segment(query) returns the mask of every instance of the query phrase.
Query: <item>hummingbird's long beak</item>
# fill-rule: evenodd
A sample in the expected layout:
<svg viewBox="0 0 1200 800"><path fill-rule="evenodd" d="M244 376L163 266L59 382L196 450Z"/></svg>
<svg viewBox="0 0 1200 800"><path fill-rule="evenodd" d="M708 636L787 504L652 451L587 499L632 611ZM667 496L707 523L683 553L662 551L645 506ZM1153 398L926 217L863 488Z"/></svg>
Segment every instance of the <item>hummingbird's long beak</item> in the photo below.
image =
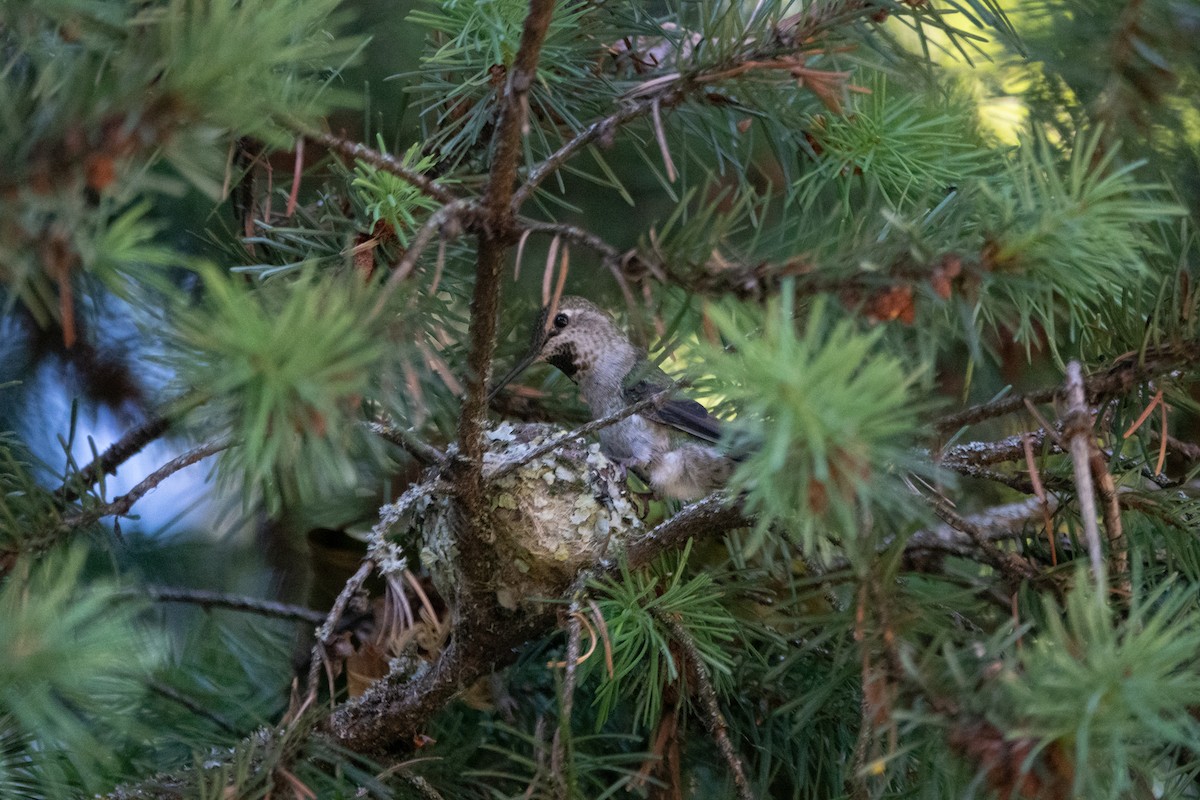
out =
<svg viewBox="0 0 1200 800"><path fill-rule="evenodd" d="M487 397L487 401L489 404L502 389L515 379L537 360L540 351L535 351L528 354L519 361L501 380L494 384Z"/></svg>
<svg viewBox="0 0 1200 800"><path fill-rule="evenodd" d="M537 361L548 338L547 323L550 307L542 307L531 336L530 349L502 379L494 384L487 397L487 401L489 404L501 390Z"/></svg>

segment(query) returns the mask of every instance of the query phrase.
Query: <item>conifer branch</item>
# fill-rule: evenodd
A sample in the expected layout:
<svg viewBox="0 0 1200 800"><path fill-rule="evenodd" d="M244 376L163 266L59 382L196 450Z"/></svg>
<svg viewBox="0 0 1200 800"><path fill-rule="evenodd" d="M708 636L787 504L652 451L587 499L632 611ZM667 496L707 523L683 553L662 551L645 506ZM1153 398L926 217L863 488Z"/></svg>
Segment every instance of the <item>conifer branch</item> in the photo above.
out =
<svg viewBox="0 0 1200 800"><path fill-rule="evenodd" d="M305 139L320 145L351 161L359 160L377 169L394 175L404 180L431 198L445 205L454 202L457 198L454 192L425 175L412 169L390 154L381 152L355 141L320 131L306 130L301 132Z"/></svg>
<svg viewBox="0 0 1200 800"><path fill-rule="evenodd" d="M387 441L400 447L406 451L425 467L445 462L446 454L436 447L420 439L415 433L410 430L382 422L369 422L368 427L373 433Z"/></svg>
<svg viewBox="0 0 1200 800"><path fill-rule="evenodd" d="M697 692L700 698L707 725L722 756L730 770L740 800L755 800L755 795L747 778L745 765L741 756L734 747L729 735L729 725L721 709L711 677L693 637L678 620L664 614L655 614L660 622L665 625L675 640L682 648L686 656L686 665L690 670L690 675L695 678Z"/></svg>
<svg viewBox="0 0 1200 800"><path fill-rule="evenodd" d="M512 198L513 212L520 209L540 184L548 177L553 174L582 149L593 142L609 140L622 125L652 112L655 107L670 108L683 101L687 94L672 87L669 91L662 92L625 105L615 112L592 123L536 165L530 169L524 182Z"/></svg>
<svg viewBox="0 0 1200 800"><path fill-rule="evenodd" d="M1144 354L1134 353L1119 360L1107 370L1083 380L1086 402L1095 403L1099 398L1116 393L1123 393L1146 381L1200 364L1200 342L1190 341L1149 349ZM1003 416L1021 410L1028 403L1038 405L1065 398L1063 387L1048 387L1031 393L1010 395L995 401L978 405L942 417L934 422L935 429L942 434L953 433L962 427Z"/></svg>
<svg viewBox="0 0 1200 800"><path fill-rule="evenodd" d="M195 604L207 610L215 608L225 608L270 617L304 622L315 625L325 620L327 614L306 607L258 598L199 589L154 585L148 585L137 589L131 589L127 594L132 597L144 596L156 601Z"/></svg>
<svg viewBox="0 0 1200 800"><path fill-rule="evenodd" d="M627 93L625 103L616 111L590 124L548 156L530 169L523 184L513 196L513 212L518 211L542 182L589 144L609 142L620 127L649 114L660 115L662 110L676 107L695 92L709 92L709 84L766 65L763 60L781 50L787 51L803 45L807 47L818 33L835 25L849 22L871 9L871 4L865 0L846 0L841 2L814 5L780 22L767 41L748 48L730 63L722 63L710 73L661 75L654 77Z"/></svg>
<svg viewBox="0 0 1200 800"><path fill-rule="evenodd" d="M199 446L171 460L145 478L125 494L108 503L91 507L63 520L60 527L64 530L71 530L91 524L107 516L123 516L131 509L135 502L154 489L166 478L182 469L230 447L231 443L227 441L218 441Z"/></svg>
<svg viewBox="0 0 1200 800"><path fill-rule="evenodd" d="M142 450L146 446L167 432L172 422L167 416L154 416L144 421L124 434L76 475L69 478L56 492L57 497L67 502L77 500L81 494L99 481L103 474L116 475L117 468Z"/></svg>

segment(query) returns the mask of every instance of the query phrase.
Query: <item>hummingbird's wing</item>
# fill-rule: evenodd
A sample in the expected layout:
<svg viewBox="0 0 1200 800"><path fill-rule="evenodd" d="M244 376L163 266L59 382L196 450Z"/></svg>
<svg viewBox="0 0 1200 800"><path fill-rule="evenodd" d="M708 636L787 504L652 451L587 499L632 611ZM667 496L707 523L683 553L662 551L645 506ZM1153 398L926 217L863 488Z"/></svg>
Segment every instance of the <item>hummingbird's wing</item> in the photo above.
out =
<svg viewBox="0 0 1200 800"><path fill-rule="evenodd" d="M703 405L677 391L672 397L660 405L641 412L643 416L655 422L675 428L694 437L715 444L721 439L720 421L711 415ZM661 370L647 362L632 370L627 378L623 393L625 403L632 404L641 401L669 387L673 381Z"/></svg>

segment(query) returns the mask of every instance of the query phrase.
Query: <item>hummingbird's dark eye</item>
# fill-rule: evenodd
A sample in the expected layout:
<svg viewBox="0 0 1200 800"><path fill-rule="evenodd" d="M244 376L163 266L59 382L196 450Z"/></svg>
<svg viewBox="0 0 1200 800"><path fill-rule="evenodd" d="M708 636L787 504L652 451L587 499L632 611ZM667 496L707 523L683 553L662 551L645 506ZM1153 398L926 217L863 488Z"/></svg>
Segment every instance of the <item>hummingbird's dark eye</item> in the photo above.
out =
<svg viewBox="0 0 1200 800"><path fill-rule="evenodd" d="M569 319L565 313L558 313L553 320L553 324L556 329L561 329L567 326Z"/></svg>

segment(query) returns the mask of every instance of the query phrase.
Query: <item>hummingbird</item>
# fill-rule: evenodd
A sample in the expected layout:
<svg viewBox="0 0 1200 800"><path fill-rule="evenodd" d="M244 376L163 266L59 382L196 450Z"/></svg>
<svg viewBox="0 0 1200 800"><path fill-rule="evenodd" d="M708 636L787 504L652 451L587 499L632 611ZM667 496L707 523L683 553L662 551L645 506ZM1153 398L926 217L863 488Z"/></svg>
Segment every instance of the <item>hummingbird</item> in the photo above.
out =
<svg viewBox="0 0 1200 800"><path fill-rule="evenodd" d="M646 352L634 344L608 313L581 296L562 297L551 320L549 307L543 309L535 327L529 352L492 391L492 395L535 362L546 362L557 368L578 386L581 399L588 406L593 419L600 419L671 387L675 382L648 359ZM598 431L602 452L623 468L632 471L661 496L685 501L696 499L726 484L734 461L715 446L721 438L720 422L702 405L677 391L664 401Z"/></svg>

